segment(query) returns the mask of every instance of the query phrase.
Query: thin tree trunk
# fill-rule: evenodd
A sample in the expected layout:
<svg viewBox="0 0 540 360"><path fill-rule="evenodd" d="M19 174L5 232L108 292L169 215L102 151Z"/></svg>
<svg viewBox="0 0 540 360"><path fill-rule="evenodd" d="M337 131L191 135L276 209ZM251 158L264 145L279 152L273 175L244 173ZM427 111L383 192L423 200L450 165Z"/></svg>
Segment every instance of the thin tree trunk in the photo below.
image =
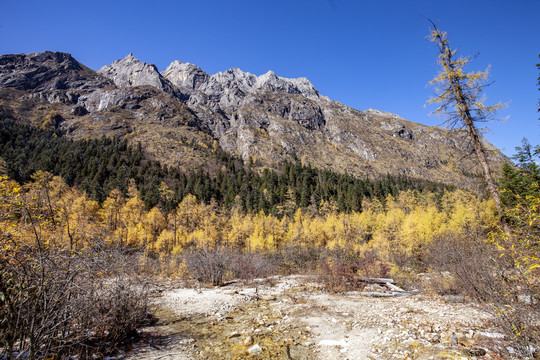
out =
<svg viewBox="0 0 540 360"><path fill-rule="evenodd" d="M476 128L474 124L474 120L471 114L470 108L463 92L459 77L456 75L454 63L452 60L452 52L447 43L439 35L440 45L440 50L445 70L448 75L454 98L459 110L459 116L462 120L471 139L480 165L482 168L483 173L489 192L495 203L496 209L502 217L503 211L501 201L490 170L485 150L482 144Z"/></svg>

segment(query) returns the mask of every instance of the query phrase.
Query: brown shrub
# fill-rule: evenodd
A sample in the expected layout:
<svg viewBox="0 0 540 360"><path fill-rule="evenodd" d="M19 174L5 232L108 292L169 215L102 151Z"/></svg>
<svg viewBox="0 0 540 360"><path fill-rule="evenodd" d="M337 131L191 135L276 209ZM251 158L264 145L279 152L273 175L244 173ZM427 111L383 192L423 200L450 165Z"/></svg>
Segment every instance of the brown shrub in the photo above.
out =
<svg viewBox="0 0 540 360"><path fill-rule="evenodd" d="M244 251L240 249L234 249L226 247L217 247L215 248L198 248L192 249L186 252L183 257L183 262L191 276L201 283L206 284L210 284L215 286L222 285L226 280L233 279L239 279L252 280L257 277L264 277L273 275L277 272L278 266L276 262L276 258L271 255L258 252Z"/></svg>
<svg viewBox="0 0 540 360"><path fill-rule="evenodd" d="M319 280L324 284L326 289L331 292L337 292L359 290L363 289L365 283L361 281L361 277L387 277L390 270L388 266L379 259L375 251L368 251L364 253L358 253L350 250L338 249L327 253L324 261L321 262L318 271Z"/></svg>
<svg viewBox="0 0 540 360"><path fill-rule="evenodd" d="M250 281L256 278L267 277L276 274L279 267L277 263L276 258L271 256L271 254L266 254L258 252L249 252L237 252L233 258L231 270L231 274L233 278L245 279Z"/></svg>
<svg viewBox="0 0 540 360"><path fill-rule="evenodd" d="M114 352L120 343L136 333L136 329L147 316L147 296L144 284L134 274L134 268L130 266L130 262L122 252L103 248L94 248L77 251L49 248L36 248L32 246L20 246L17 250L1 251L0 258L0 314L1 322L0 331L1 353L9 359L16 354L32 360L53 355L59 358L66 358L78 355L82 358L95 357L103 357Z"/></svg>
<svg viewBox="0 0 540 360"><path fill-rule="evenodd" d="M514 339L513 346L525 355L530 356L531 346L538 346L539 342L540 325L539 298L538 291L528 287L519 279L523 276L515 266L511 258L502 255L489 243L479 236L447 236L439 237L432 245L428 259L432 268L444 275L432 277L431 285L441 294L461 294L466 295L484 304L495 316L496 322L508 334Z"/></svg>
<svg viewBox="0 0 540 360"><path fill-rule="evenodd" d="M230 271L234 255L230 249L223 247L218 247L214 248L195 248L184 253L183 261L190 275L201 283L214 285L215 286L222 285L225 277Z"/></svg>
<svg viewBox="0 0 540 360"><path fill-rule="evenodd" d="M491 301L494 295L501 291L496 277L494 260L497 256L490 247L481 237L461 236L453 234L446 234L435 239L430 248L427 263L435 270L439 272L448 272L451 276L434 277L433 287L442 293L453 294L460 293L480 301Z"/></svg>

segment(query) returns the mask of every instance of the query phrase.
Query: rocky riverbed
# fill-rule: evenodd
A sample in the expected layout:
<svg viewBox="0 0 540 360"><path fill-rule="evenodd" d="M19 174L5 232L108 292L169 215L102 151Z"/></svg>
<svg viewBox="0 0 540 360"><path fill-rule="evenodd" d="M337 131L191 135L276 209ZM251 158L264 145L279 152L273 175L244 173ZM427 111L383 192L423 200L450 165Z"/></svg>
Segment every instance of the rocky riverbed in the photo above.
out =
<svg viewBox="0 0 540 360"><path fill-rule="evenodd" d="M161 286L153 299L153 312L157 321L152 325L141 329L139 339L125 349L118 359L298 359L509 359L513 358L511 343L492 323L492 316L473 303L458 297L442 297L425 293L404 297L367 297L357 293L328 294L313 278L305 276L290 276L256 280L250 283L234 282L222 287L206 288L190 288L171 286Z"/></svg>

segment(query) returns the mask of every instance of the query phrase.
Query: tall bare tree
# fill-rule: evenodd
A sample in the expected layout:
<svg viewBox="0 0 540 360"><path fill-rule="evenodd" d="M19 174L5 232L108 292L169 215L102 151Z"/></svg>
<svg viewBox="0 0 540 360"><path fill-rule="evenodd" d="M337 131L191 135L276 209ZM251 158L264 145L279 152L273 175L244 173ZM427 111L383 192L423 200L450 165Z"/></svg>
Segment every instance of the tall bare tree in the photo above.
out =
<svg viewBox="0 0 540 360"><path fill-rule="evenodd" d="M457 51L450 48L446 32L439 30L433 21L429 20L433 26L429 39L437 45L439 51L438 62L441 66L441 70L429 84L436 86L437 94L427 102L440 105L433 113L444 113L447 117L446 123L450 128L460 127L465 129L471 142L482 170L485 181L490 194L494 201L499 214L503 213L500 198L488 163L487 152L482 142L476 123L492 119L493 115L501 108L501 104L489 106L484 105L484 98L481 94L489 73L489 68L484 71L465 73L464 68L471 58L457 57Z"/></svg>

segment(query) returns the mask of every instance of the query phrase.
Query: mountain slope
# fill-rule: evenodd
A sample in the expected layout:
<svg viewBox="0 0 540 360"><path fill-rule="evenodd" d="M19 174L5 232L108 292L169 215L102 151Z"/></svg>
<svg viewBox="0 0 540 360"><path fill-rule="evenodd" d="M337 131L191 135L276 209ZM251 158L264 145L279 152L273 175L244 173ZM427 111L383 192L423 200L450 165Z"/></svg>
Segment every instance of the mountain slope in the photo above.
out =
<svg viewBox="0 0 540 360"><path fill-rule="evenodd" d="M209 155L185 144L196 143L209 147L218 146L245 159L252 158L256 166L275 168L283 161L297 158L314 166L359 176L404 175L462 186L475 186L477 169L464 133L426 126L403 119L397 115L375 110L358 111L321 95L306 78L290 79L279 77L271 71L259 76L244 72L237 68L211 75L192 64L175 61L160 73L156 67L139 61L131 54L96 72L85 67L68 54L47 52L38 54L0 56L0 106L15 117L42 126L44 118L54 111L62 118L54 123L66 135L75 138L95 138L104 135L126 138L134 143L139 142L156 159L188 169L208 166ZM499 168L507 158L486 142L490 151L493 168Z"/></svg>

